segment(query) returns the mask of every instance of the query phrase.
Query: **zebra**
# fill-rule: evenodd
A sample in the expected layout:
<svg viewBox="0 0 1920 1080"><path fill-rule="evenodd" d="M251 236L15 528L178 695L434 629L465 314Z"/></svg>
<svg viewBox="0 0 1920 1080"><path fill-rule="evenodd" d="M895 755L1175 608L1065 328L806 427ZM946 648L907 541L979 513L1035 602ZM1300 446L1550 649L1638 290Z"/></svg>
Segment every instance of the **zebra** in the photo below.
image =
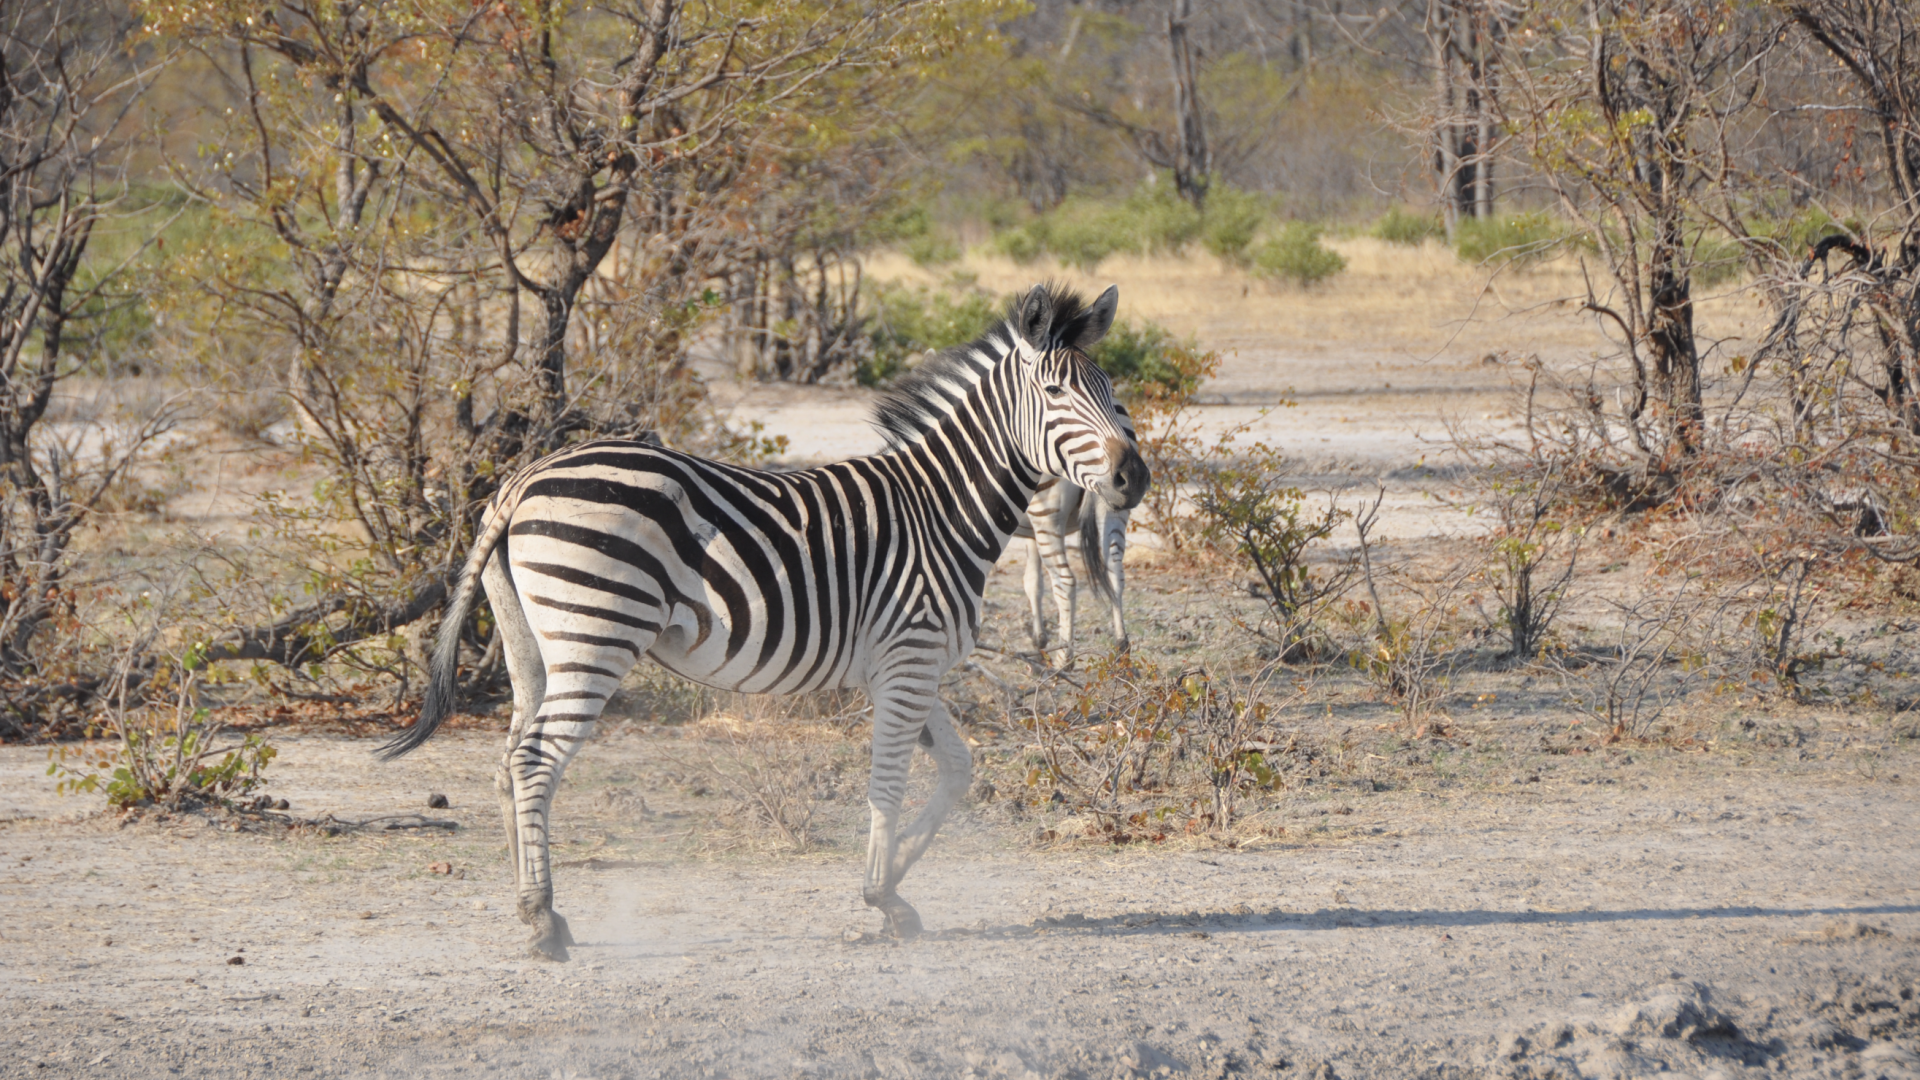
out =
<svg viewBox="0 0 1920 1080"><path fill-rule="evenodd" d="M416 722L378 750L389 761L423 744L452 710L461 627L485 587L514 688L513 718L497 780L515 874L517 907L535 955L565 961L574 938L554 908L548 845L550 800L569 760L591 733L608 697L641 656L704 685L740 692L786 693L860 685L872 702L871 824L862 895L896 938L920 933L921 919L896 889L971 782L971 754L938 690L941 677L968 655L976 641L986 580L1043 479L1064 478L1122 509L1137 506L1151 478L1128 431L1115 422L1111 383L1083 352L1108 331L1119 299L1113 286L1090 305L1062 287L1043 285L1029 289L981 339L927 360L880 397L875 416L890 442L878 455L778 474L705 460L653 444L620 440L589 441L551 454L510 478L492 498L451 595L432 658L425 698ZM936 791L909 827L899 828L905 781L915 743L927 748L939 767Z"/></svg>
<svg viewBox="0 0 1920 1080"><path fill-rule="evenodd" d="M1030 608L1029 632L1035 647L1049 663L1066 667L1071 661L1077 606L1077 584L1064 539L1073 528L1081 531L1081 557L1096 590L1109 605L1116 648L1122 652L1131 648L1123 617L1124 556L1130 511L1109 506L1104 499L1086 500L1084 489L1064 479L1044 478L1027 507L1026 519L1013 536L1027 542L1028 559L1023 584ZM1062 647L1057 657L1048 654L1048 634L1042 597L1044 583L1051 589L1060 625ZM1117 425L1137 444L1136 430L1127 409L1116 400L1113 407ZM978 362L967 369L983 375L987 365ZM881 432L891 440L893 435L883 427Z"/></svg>
<svg viewBox="0 0 1920 1080"><path fill-rule="evenodd" d="M1109 605L1116 649L1123 652L1131 648L1123 612L1124 560L1129 511L1110 507L1103 499L1085 499L1086 491L1068 481L1048 479L1036 493L1027 510L1029 524L1015 535L1029 540L1028 558L1023 582L1030 610L1029 630L1036 649L1059 667L1071 663L1077 605L1076 594L1077 583L1067 552L1065 536L1076 528L1080 531L1082 560L1095 590ZM1049 655L1042 586L1050 589L1058 614L1061 645L1058 657ZM1123 409L1116 409L1124 429L1133 432Z"/></svg>

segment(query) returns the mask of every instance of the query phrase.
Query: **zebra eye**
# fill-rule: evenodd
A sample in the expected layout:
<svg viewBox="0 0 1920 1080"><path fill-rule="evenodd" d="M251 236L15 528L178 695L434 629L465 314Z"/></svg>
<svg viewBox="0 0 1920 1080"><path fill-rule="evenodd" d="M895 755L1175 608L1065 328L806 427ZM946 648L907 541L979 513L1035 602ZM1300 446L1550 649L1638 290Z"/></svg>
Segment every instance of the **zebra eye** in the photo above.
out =
<svg viewBox="0 0 1920 1080"><path fill-rule="evenodd" d="M1056 384L1050 384L1044 387L1045 392L1052 396L1059 396L1065 393L1063 388Z"/></svg>

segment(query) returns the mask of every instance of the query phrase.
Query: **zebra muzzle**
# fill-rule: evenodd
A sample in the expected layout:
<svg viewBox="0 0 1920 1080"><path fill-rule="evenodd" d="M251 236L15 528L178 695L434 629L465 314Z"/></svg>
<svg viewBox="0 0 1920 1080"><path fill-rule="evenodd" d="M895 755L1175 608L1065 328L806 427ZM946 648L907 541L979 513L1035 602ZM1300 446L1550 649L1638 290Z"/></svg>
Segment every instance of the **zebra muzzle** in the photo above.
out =
<svg viewBox="0 0 1920 1080"><path fill-rule="evenodd" d="M1117 461L1113 473L1097 488L1102 497L1115 509L1129 510L1140 504L1151 483L1151 471L1136 448L1113 439L1109 445L1110 460Z"/></svg>

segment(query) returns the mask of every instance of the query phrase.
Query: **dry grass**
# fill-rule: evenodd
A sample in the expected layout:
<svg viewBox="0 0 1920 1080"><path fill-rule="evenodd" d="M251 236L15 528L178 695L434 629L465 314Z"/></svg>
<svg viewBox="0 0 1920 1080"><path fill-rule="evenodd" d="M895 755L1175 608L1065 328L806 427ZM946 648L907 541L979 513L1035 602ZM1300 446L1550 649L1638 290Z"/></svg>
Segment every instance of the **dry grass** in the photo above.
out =
<svg viewBox="0 0 1920 1080"><path fill-rule="evenodd" d="M1510 352L1576 361L1606 347L1593 317L1578 310L1586 291L1578 258L1564 257L1525 268L1500 272L1467 264L1436 242L1408 248L1365 237L1326 242L1347 259L1347 270L1325 284L1306 289L1265 284L1209 255L1114 257L1090 275L1046 258L1026 265L975 250L954 266L926 270L895 254L874 257L869 272L882 279L934 283L956 272L974 276L980 287L1003 295L1026 287L1036 280L1050 277L1088 291L1118 283L1128 317L1150 319L1220 350L1355 350L1473 362L1489 353ZM1706 336L1740 337L1755 331L1753 302L1709 296L1701 304L1700 322Z"/></svg>

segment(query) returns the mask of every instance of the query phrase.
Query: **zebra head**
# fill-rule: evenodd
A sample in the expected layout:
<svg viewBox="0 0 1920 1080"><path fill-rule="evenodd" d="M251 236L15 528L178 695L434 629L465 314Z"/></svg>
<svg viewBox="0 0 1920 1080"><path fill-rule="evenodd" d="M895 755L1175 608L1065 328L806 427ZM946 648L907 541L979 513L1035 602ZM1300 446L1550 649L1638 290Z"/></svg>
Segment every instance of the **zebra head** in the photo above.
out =
<svg viewBox="0 0 1920 1080"><path fill-rule="evenodd" d="M1092 305L1083 307L1077 298L1039 284L1018 302L1009 325L1015 337L1016 391L1021 419L1014 433L1029 461L1042 472L1096 492L1115 509L1131 509L1140 503L1151 481L1150 471L1138 451L1130 425L1123 426L1109 377L1083 351L1101 339L1110 328L1118 303L1117 286L1110 286Z"/></svg>

